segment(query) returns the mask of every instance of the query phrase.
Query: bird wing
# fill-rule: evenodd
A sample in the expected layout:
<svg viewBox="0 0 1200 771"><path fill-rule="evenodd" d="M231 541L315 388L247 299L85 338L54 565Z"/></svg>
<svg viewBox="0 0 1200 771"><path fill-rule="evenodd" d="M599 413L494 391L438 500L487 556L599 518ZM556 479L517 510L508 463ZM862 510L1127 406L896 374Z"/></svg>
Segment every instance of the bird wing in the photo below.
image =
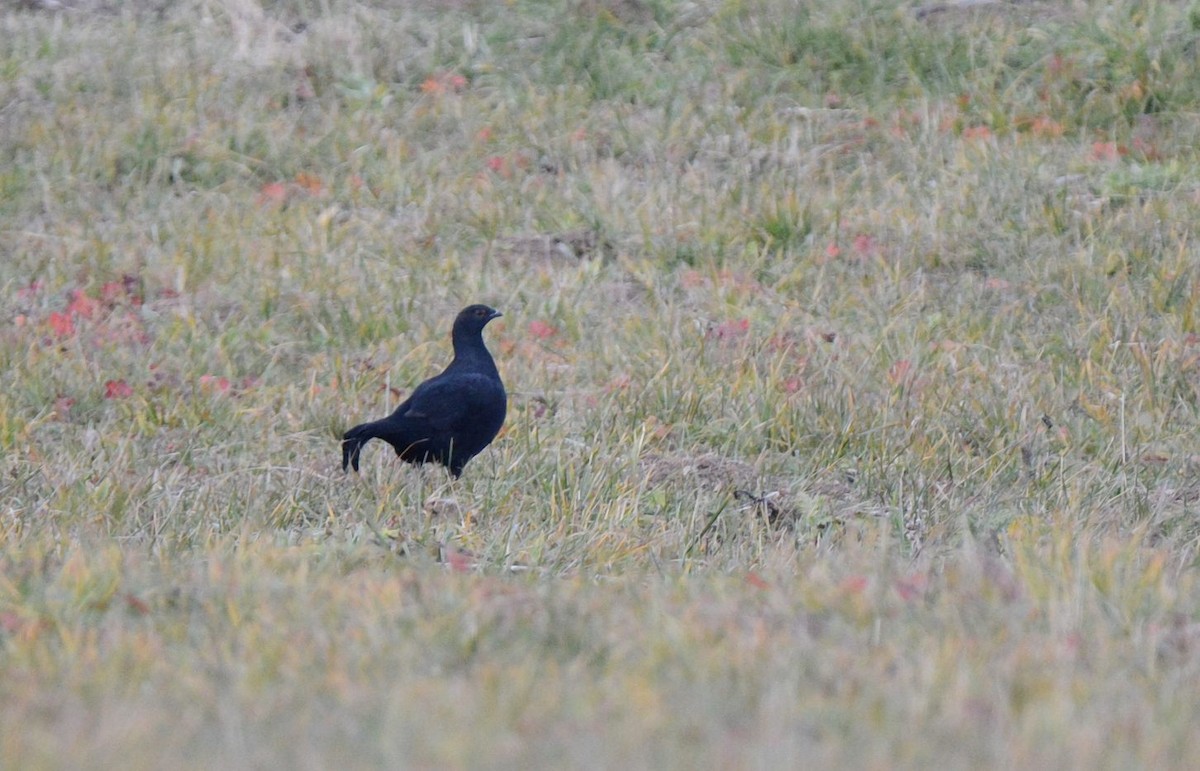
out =
<svg viewBox="0 0 1200 771"><path fill-rule="evenodd" d="M406 403L396 410L393 417L423 423L439 431L450 431L458 428L467 422L480 404L487 404L489 397L493 398L497 392L497 381L483 374L456 372L437 377L422 384L415 390Z"/></svg>

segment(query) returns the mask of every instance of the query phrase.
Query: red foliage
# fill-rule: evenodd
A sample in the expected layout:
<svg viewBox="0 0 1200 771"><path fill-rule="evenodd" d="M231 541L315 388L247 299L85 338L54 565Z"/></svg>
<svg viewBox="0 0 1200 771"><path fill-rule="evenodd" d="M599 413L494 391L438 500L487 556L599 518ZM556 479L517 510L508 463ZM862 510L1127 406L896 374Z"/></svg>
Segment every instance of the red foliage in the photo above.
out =
<svg viewBox="0 0 1200 771"><path fill-rule="evenodd" d="M869 580L866 576L860 575L851 575L842 580L839 586L840 591L845 594L858 595L863 593L867 588L869 584Z"/></svg>
<svg viewBox="0 0 1200 771"><path fill-rule="evenodd" d="M893 587L902 600L909 602L922 598L924 595L928 585L928 577L924 574L918 573L914 573L907 577L895 579Z"/></svg>
<svg viewBox="0 0 1200 771"><path fill-rule="evenodd" d="M855 252L861 256L876 254L879 250L879 245L877 240L872 236L868 234L857 234L853 240L853 247Z"/></svg>
<svg viewBox="0 0 1200 771"><path fill-rule="evenodd" d="M320 177L303 172L296 174L296 184L302 189L312 195L322 195L326 187Z"/></svg>
<svg viewBox="0 0 1200 771"><path fill-rule="evenodd" d="M18 299L23 301L31 299L40 293L44 287L42 280L34 280L27 286L18 290L16 295Z"/></svg>
<svg viewBox="0 0 1200 771"><path fill-rule="evenodd" d="M227 377L208 374L199 377L199 383L202 389L211 392L222 394L228 393L231 388L231 382Z"/></svg>
<svg viewBox="0 0 1200 771"><path fill-rule="evenodd" d="M69 414L71 409L75 403L75 399L71 397L63 395L59 395L54 402L54 408L56 416L60 419L65 419Z"/></svg>
<svg viewBox="0 0 1200 771"><path fill-rule="evenodd" d="M123 379L119 380L108 380L105 384L105 399L116 399L127 398L133 395L133 390L129 384Z"/></svg>
<svg viewBox="0 0 1200 771"><path fill-rule="evenodd" d="M99 303L94 299L88 296L85 291L80 289L70 290L70 301L68 305L67 312L71 315L89 319L96 315L100 307Z"/></svg>
<svg viewBox="0 0 1200 771"><path fill-rule="evenodd" d="M503 176L511 176L511 169L506 159L502 156L490 156L486 161L487 168L492 171Z"/></svg>
<svg viewBox="0 0 1200 771"><path fill-rule="evenodd" d="M906 381L910 374L912 367L911 361L906 359L901 359L894 362L889 369L887 376L889 381L894 385L898 385Z"/></svg>
<svg viewBox="0 0 1200 771"><path fill-rule="evenodd" d="M750 326L750 321L746 318L724 321L709 328L707 335L710 339L723 340L731 340L743 337L748 333Z"/></svg>
<svg viewBox="0 0 1200 771"><path fill-rule="evenodd" d="M467 79L460 74L444 72L430 75L419 87L422 92L428 94L439 94L449 91L458 92L464 90L468 84Z"/></svg>
<svg viewBox="0 0 1200 771"><path fill-rule="evenodd" d="M1091 149L1090 156L1092 160L1109 162L1118 160L1119 158L1128 154L1127 148L1114 142L1098 142L1093 143Z"/></svg>
<svg viewBox="0 0 1200 771"><path fill-rule="evenodd" d="M468 572L473 568L468 555L452 548L448 548L445 555L445 560L453 572L462 573Z"/></svg>
<svg viewBox="0 0 1200 771"><path fill-rule="evenodd" d="M1045 116L1038 116L1032 120L1029 126L1031 133L1036 136L1046 138L1058 138L1064 135L1065 129L1061 123Z"/></svg>
<svg viewBox="0 0 1200 771"><path fill-rule="evenodd" d="M782 388L786 393L791 394L797 393L804 388L805 382L803 378L797 377L793 377L784 381Z"/></svg>
<svg viewBox="0 0 1200 771"><path fill-rule="evenodd" d="M257 203L261 206L282 204L288 198L288 191L285 184L278 182L271 182L263 185L260 189L257 199Z"/></svg>
<svg viewBox="0 0 1200 771"><path fill-rule="evenodd" d="M756 588L762 590L769 589L769 584L756 573L752 571L747 574L745 579L747 583Z"/></svg>
<svg viewBox="0 0 1200 771"><path fill-rule="evenodd" d="M59 338L68 337L75 333L75 327L72 315L65 313L56 312L51 313L48 318L48 323L54 335Z"/></svg>
<svg viewBox="0 0 1200 771"><path fill-rule="evenodd" d="M150 611L150 607L145 601L130 593L125 593L124 598L127 606L130 610L138 615L147 615Z"/></svg>

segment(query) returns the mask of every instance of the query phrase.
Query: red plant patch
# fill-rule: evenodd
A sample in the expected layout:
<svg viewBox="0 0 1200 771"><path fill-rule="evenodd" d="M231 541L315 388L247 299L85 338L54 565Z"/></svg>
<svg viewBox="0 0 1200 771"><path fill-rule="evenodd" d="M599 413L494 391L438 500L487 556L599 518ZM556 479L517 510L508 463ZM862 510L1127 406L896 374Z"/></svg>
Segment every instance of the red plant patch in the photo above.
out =
<svg viewBox="0 0 1200 771"><path fill-rule="evenodd" d="M728 341L741 338L747 335L751 324L747 318L725 321L710 327L706 335L711 339Z"/></svg>
<svg viewBox="0 0 1200 771"><path fill-rule="evenodd" d="M260 189L257 199L258 206L279 205L285 202L288 196L288 191L285 184L278 182L271 182L263 185Z"/></svg>
<svg viewBox="0 0 1200 771"><path fill-rule="evenodd" d="M1059 138L1065 133L1065 129L1062 123L1045 116L1037 116L1029 124L1029 131L1035 136L1043 138Z"/></svg>
<svg viewBox="0 0 1200 771"><path fill-rule="evenodd" d="M71 298L66 311L71 315L89 319L96 315L101 305L94 299L88 296L85 291L80 289L70 290L69 296Z"/></svg>
<svg viewBox="0 0 1200 771"><path fill-rule="evenodd" d="M497 155L488 157L486 161L487 168L493 172L505 177L511 176L512 172L512 168L506 158L502 156Z"/></svg>
<svg viewBox="0 0 1200 771"><path fill-rule="evenodd" d="M320 177L305 172L301 172L296 175L295 182L302 189L311 195L318 196L323 194L325 190L324 184Z"/></svg>
<svg viewBox="0 0 1200 771"><path fill-rule="evenodd" d="M445 562L450 567L453 572L460 573L470 572L473 567L469 556L460 551L452 548L448 548L445 554Z"/></svg>
<svg viewBox="0 0 1200 771"><path fill-rule="evenodd" d="M627 374L620 374L609 381L604 390L607 393L612 393L629 389L632 382L631 376Z"/></svg>
<svg viewBox="0 0 1200 771"><path fill-rule="evenodd" d="M44 287L44 283L40 280L34 280L27 286L18 290L16 294L17 299L23 301L29 300L41 293Z"/></svg>
<svg viewBox="0 0 1200 771"><path fill-rule="evenodd" d="M924 595L928 585L928 577L920 573L913 573L912 575L896 579L892 587L904 602L910 602L922 598Z"/></svg>
<svg viewBox="0 0 1200 771"><path fill-rule="evenodd" d="M67 313L62 313L55 311L50 314L47 320L53 334L57 337L62 338L72 336L75 332L75 328L73 317Z"/></svg>
<svg viewBox="0 0 1200 771"><path fill-rule="evenodd" d="M1090 157L1092 160L1110 162L1115 161L1129 153L1127 148L1114 142L1094 142L1091 148Z"/></svg>
<svg viewBox="0 0 1200 771"><path fill-rule="evenodd" d="M748 584L759 590L764 590L769 588L769 584L755 572L751 571L746 575L745 579Z"/></svg>
<svg viewBox="0 0 1200 771"><path fill-rule="evenodd" d="M1137 156L1146 161L1161 161L1164 157L1153 142L1136 136L1133 140L1133 149Z"/></svg>
<svg viewBox="0 0 1200 771"><path fill-rule="evenodd" d="M857 234L853 240L853 247L855 252L861 256L866 256L876 254L880 249L878 240L868 234Z"/></svg>
<svg viewBox="0 0 1200 771"><path fill-rule="evenodd" d="M69 414L71 409L75 403L75 399L71 397L63 395L59 395L55 400L54 405L55 416L59 419L65 419Z"/></svg>
<svg viewBox="0 0 1200 771"><path fill-rule="evenodd" d="M227 377L208 374L199 377L199 384L202 390L212 393L225 394L229 392L231 388L231 382Z"/></svg>
<svg viewBox="0 0 1200 771"><path fill-rule="evenodd" d="M6 611L0 613L0 629L11 635L21 630L24 625L24 620L16 613Z"/></svg>
<svg viewBox="0 0 1200 771"><path fill-rule="evenodd" d="M540 320L534 320L529 325L529 333L535 338L544 340L553 337L558 334L558 330L554 327Z"/></svg>
<svg viewBox="0 0 1200 771"><path fill-rule="evenodd" d="M108 380L105 384L105 399L120 399L127 398L133 395L133 388L123 379L118 380Z"/></svg>
<svg viewBox="0 0 1200 771"><path fill-rule="evenodd" d="M843 594L850 595L860 595L868 588L869 580L865 575L851 575L842 580L839 585L839 589Z"/></svg>
<svg viewBox="0 0 1200 771"><path fill-rule="evenodd" d="M906 381L909 377L912 367L911 361L906 359L901 359L895 361L888 370L887 376L889 381L894 385L899 385Z"/></svg>
<svg viewBox="0 0 1200 771"><path fill-rule="evenodd" d="M419 87L422 92L428 94L439 94L447 92L459 92L465 89L468 84L467 78L457 73L444 72L430 75Z"/></svg>

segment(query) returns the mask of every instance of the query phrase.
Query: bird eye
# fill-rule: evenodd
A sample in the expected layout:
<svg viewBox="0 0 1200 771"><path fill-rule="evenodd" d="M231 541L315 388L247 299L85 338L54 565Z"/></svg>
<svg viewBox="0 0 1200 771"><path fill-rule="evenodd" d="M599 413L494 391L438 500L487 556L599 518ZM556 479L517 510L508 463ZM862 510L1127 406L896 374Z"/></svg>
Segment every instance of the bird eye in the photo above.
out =
<svg viewBox="0 0 1200 771"><path fill-rule="evenodd" d="M485 311L481 308L480 309L476 309L475 314L476 316L481 317L485 315Z"/></svg>

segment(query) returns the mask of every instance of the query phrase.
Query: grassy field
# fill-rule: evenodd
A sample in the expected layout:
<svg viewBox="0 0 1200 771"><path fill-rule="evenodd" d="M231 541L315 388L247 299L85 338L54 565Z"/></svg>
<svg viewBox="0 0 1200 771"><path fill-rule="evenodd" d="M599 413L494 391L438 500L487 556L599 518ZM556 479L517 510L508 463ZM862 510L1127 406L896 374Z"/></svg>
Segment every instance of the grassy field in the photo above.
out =
<svg viewBox="0 0 1200 771"><path fill-rule="evenodd" d="M0 759L5 768L825 768L1186 768L1200 755L1200 247L1200 4L1135 0L928 5L892 0L645 0L348 2L211 0L165 3L6 3L0 16ZM448 360L452 314L478 300L506 313L485 335L510 390L509 420L499 438L454 482L440 469L403 466L383 443L367 446L361 476L341 473L338 436L352 424L382 415Z"/></svg>

